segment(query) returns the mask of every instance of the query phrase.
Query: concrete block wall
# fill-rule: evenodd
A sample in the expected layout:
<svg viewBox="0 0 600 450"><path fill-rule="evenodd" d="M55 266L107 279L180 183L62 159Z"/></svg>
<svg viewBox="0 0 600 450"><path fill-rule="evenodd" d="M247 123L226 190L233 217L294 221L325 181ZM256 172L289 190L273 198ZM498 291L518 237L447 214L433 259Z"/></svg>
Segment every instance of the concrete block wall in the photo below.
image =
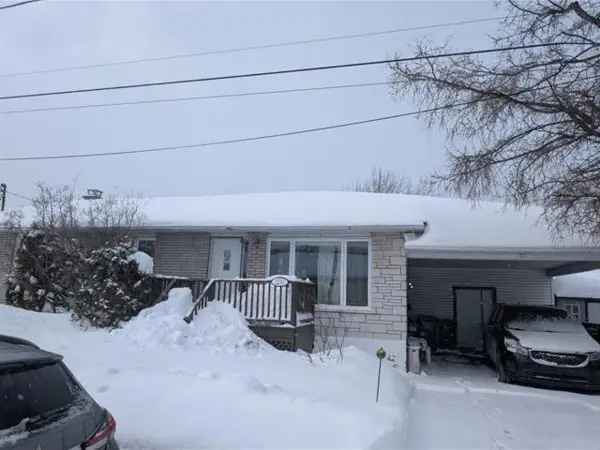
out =
<svg viewBox="0 0 600 450"><path fill-rule="evenodd" d="M406 273L407 268L404 236L400 233L374 233L370 235L371 245L370 302L369 310L361 309L352 309L336 311L321 309L316 312L316 333L324 326L336 328L335 332L340 336L344 334L349 337L366 338L373 340L380 340L382 345L393 354L399 366L404 368L406 363L407 309Z"/></svg>
<svg viewBox="0 0 600 450"><path fill-rule="evenodd" d="M248 278L264 278L266 275L267 251L267 233L249 233L247 237L246 273Z"/></svg>
<svg viewBox="0 0 600 450"><path fill-rule="evenodd" d="M160 233L156 235L156 250L154 271L159 274L183 276L208 279L210 244L210 237L209 233Z"/></svg>
<svg viewBox="0 0 600 450"><path fill-rule="evenodd" d="M16 232L5 230L0 230L0 303L4 303L6 299L6 282L8 274L12 271L15 252L18 236Z"/></svg>

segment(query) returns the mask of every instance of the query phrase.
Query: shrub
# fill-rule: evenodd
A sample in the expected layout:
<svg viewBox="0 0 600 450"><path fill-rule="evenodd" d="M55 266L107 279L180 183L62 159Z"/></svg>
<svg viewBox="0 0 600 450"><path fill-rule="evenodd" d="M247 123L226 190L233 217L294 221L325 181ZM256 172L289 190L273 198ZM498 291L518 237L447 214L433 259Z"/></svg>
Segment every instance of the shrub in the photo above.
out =
<svg viewBox="0 0 600 450"><path fill-rule="evenodd" d="M23 236L16 250L14 271L8 276L7 289L7 303L19 307L36 311L49 310L54 311L68 309L73 299L82 275L82 268L83 254L76 240L64 237L50 230L34 228Z"/></svg>
<svg viewBox="0 0 600 450"><path fill-rule="evenodd" d="M121 241L115 244L107 243L103 247L92 250L85 260L86 274L81 281L81 286L73 305L72 312L75 319L86 322L93 326L114 328L119 326L120 322L128 320L138 314L141 309L149 306L150 290L150 278L138 270L137 262L129 257L134 251L128 241Z"/></svg>

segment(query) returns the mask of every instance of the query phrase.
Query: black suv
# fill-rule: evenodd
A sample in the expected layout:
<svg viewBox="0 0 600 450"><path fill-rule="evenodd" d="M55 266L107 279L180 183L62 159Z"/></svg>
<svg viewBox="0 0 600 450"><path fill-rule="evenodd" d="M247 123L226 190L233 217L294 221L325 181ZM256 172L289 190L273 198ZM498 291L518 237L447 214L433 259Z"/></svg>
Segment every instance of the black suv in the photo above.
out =
<svg viewBox="0 0 600 450"><path fill-rule="evenodd" d="M600 345L588 333L582 324L568 319L566 311L559 308L498 304L491 315L486 334L486 350L497 370L499 381L509 383L513 381L560 388L594 391L600 391Z"/></svg>
<svg viewBox="0 0 600 450"><path fill-rule="evenodd" d="M116 429L115 421L108 411L100 407L81 386L64 364L60 355L44 351L30 342L21 339L0 335L0 449L29 450L119 450L114 437Z"/></svg>

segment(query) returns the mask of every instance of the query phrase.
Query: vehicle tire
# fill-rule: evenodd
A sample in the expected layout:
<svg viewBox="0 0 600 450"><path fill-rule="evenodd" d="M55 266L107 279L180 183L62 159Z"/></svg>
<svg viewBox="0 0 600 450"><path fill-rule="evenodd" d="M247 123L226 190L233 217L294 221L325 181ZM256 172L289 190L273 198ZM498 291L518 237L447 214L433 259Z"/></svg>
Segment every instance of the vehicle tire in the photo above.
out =
<svg viewBox="0 0 600 450"><path fill-rule="evenodd" d="M512 380L510 376L506 371L505 366L499 354L497 357L497 363L496 365L498 377L498 381L502 383L511 384Z"/></svg>

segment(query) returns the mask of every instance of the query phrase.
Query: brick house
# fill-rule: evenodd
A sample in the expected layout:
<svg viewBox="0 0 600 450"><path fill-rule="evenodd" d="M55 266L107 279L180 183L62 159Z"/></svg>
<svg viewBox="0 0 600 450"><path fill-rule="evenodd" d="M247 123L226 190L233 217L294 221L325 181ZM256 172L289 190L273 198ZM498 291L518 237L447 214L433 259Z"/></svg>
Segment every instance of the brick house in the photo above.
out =
<svg viewBox="0 0 600 450"><path fill-rule="evenodd" d="M553 276L600 267L600 249L588 246L577 240L556 242L538 221L539 210L515 212L495 203L482 203L476 208L462 200L395 194L375 194L348 192L288 192L284 193L160 198L149 199L145 207L147 218L145 227L134 231L138 248L154 257L154 273L209 279L265 278L277 274L311 279L316 285L315 322L327 323L351 340L370 348L383 344L401 364L405 363L410 317L431 316L454 322L457 347L482 350L482 329L493 302L554 304L551 282ZM2 250L0 258L10 257L10 252Z"/></svg>

